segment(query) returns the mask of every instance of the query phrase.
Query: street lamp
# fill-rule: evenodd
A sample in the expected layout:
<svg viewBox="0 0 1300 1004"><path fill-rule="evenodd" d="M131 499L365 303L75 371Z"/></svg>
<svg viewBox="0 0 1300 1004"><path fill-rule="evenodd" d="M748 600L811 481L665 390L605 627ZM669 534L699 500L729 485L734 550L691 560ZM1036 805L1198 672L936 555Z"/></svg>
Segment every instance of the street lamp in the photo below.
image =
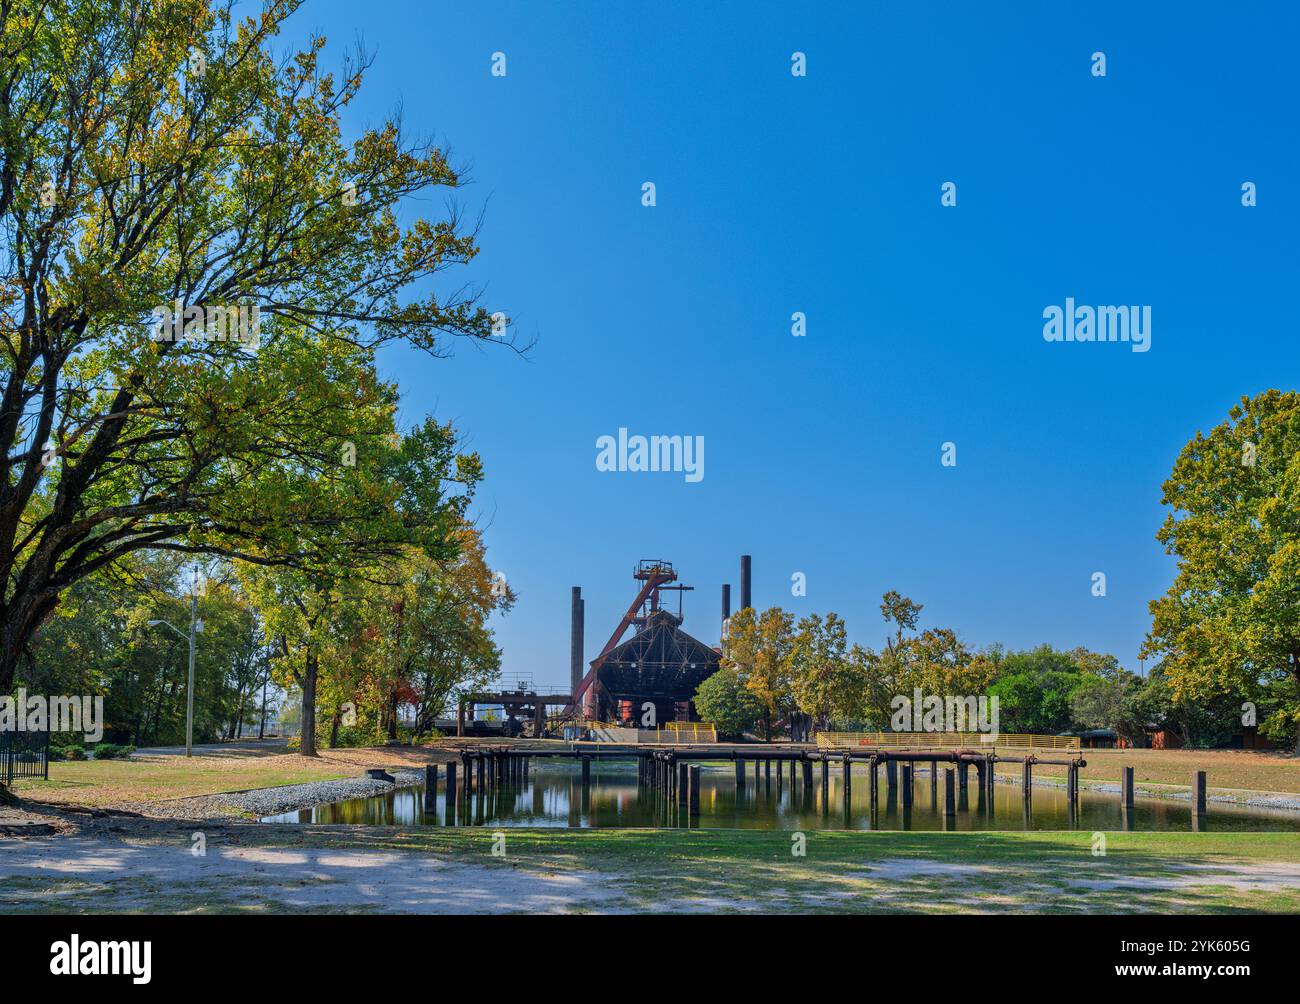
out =
<svg viewBox="0 0 1300 1004"><path fill-rule="evenodd" d="M188 634L166 621L161 619L147 621L150 627L166 627L182 638L187 640L189 648L188 663L187 706L186 723L186 757L192 757L194 683L195 669L196 634L203 632L203 622L197 618L197 593L191 593L191 620Z"/></svg>

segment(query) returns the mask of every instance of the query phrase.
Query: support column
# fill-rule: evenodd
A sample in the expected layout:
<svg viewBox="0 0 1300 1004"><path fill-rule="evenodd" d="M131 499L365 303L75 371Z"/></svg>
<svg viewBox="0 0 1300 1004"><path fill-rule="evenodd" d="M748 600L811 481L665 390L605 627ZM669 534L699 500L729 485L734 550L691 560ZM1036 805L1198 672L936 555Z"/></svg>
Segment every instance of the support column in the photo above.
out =
<svg viewBox="0 0 1300 1004"><path fill-rule="evenodd" d="M738 797L744 794L745 788L745 768L743 760L737 757L734 764L735 774L735 784Z"/></svg>
<svg viewBox="0 0 1300 1004"><path fill-rule="evenodd" d="M956 817L957 811L956 794L955 790L956 784L955 771L951 768L944 768L944 812L945 818L951 819Z"/></svg>
<svg viewBox="0 0 1300 1004"><path fill-rule="evenodd" d="M1196 771L1193 779L1192 798L1195 815L1203 819L1207 813L1207 771Z"/></svg>
<svg viewBox="0 0 1300 1004"><path fill-rule="evenodd" d="M457 765L453 762L448 762L446 769L445 809L447 825L455 825L458 800L457 795Z"/></svg>
<svg viewBox="0 0 1300 1004"><path fill-rule="evenodd" d="M885 759L886 771L886 779L888 791L892 794L896 793L898 784L897 767L897 762L892 759Z"/></svg>
<svg viewBox="0 0 1300 1004"><path fill-rule="evenodd" d="M700 783L701 767L697 764L689 764L689 814L692 820L697 820L700 814Z"/></svg>
<svg viewBox="0 0 1300 1004"><path fill-rule="evenodd" d="M1122 769L1121 787L1122 791L1122 806L1125 811L1131 811L1134 807L1134 767L1127 766Z"/></svg>
<svg viewBox="0 0 1300 1004"><path fill-rule="evenodd" d="M436 804L438 781L438 765L429 763L426 767L425 778L424 810L425 814L433 814L436 809ZM454 769L450 764L449 771Z"/></svg>

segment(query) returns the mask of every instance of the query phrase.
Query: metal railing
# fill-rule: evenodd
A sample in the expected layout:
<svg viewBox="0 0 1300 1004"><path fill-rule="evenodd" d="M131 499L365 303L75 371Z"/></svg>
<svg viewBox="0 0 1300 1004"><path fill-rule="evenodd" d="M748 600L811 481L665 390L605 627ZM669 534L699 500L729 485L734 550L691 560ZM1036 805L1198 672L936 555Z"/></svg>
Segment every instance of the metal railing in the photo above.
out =
<svg viewBox="0 0 1300 1004"><path fill-rule="evenodd" d="M0 779L10 785L15 777L48 779L50 738L50 732L4 731L0 733Z"/></svg>
<svg viewBox="0 0 1300 1004"><path fill-rule="evenodd" d="M819 732L816 737L819 748L836 749L880 748L885 750L908 749L952 749L957 748L988 749L1001 748L1012 749L1077 751L1081 749L1080 737L1001 733L937 732Z"/></svg>
<svg viewBox="0 0 1300 1004"><path fill-rule="evenodd" d="M676 744L689 743L717 743L716 727L711 723L685 722L670 722L663 725L656 734L656 741L660 743Z"/></svg>

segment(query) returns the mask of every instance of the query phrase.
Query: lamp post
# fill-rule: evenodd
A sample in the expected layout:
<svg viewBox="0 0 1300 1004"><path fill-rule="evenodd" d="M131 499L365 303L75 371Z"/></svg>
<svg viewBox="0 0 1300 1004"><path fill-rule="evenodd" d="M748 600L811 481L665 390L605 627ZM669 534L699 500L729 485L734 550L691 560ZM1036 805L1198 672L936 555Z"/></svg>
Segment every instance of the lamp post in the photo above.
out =
<svg viewBox="0 0 1300 1004"><path fill-rule="evenodd" d="M161 619L147 621L150 627L164 626L188 641L188 672L186 726L186 757L192 757L194 684L195 673L196 634L203 632L203 624L197 617L197 591L191 593L191 620L188 634L166 621Z"/></svg>

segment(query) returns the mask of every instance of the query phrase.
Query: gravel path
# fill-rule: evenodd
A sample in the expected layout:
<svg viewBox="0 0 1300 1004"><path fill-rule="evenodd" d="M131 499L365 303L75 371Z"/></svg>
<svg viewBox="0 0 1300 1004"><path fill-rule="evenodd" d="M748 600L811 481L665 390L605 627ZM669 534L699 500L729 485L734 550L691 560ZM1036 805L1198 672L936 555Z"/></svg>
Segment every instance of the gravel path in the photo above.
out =
<svg viewBox="0 0 1300 1004"><path fill-rule="evenodd" d="M365 777L299 784L212 796L212 801L218 805L260 817L283 813L339 801L383 795L398 788L414 787L424 782L425 774L422 770L397 770L392 772L394 783Z"/></svg>

